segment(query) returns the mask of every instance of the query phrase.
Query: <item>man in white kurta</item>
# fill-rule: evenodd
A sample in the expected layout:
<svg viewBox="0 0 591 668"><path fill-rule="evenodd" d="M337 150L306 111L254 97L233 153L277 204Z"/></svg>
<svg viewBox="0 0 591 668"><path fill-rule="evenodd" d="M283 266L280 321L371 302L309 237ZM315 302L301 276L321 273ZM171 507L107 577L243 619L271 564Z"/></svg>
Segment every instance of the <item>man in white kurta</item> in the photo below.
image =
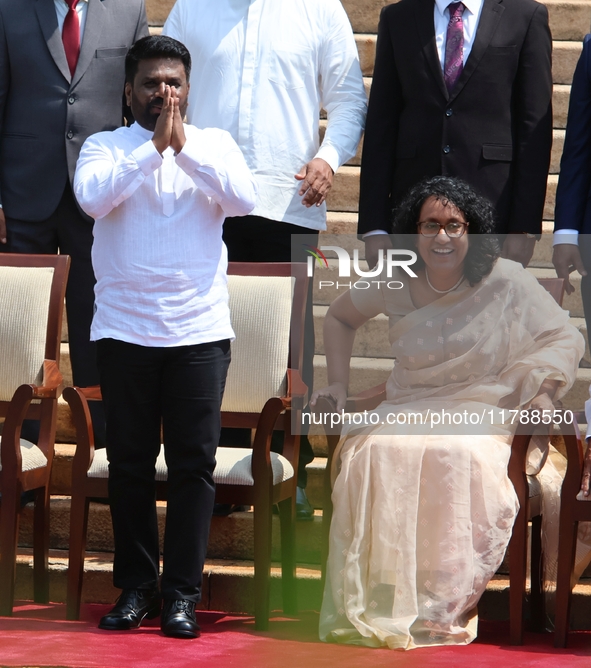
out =
<svg viewBox="0 0 591 668"><path fill-rule="evenodd" d="M115 540L114 585L124 590L113 610L100 620L100 628L117 631L138 627L145 617L156 617L160 613L159 550L155 500L155 462L160 450L161 426L168 472L168 498L161 594L164 601L161 625L165 635L192 638L200 634L193 609L201 597L201 581L215 491L212 477L220 428L220 409L233 334L229 316L226 280L227 254L221 235L224 217L245 215L255 206L256 186L239 148L227 132L212 128L203 130L183 123L189 89L190 57L184 45L168 37L154 36L137 41L126 58L126 96L136 121L132 126L91 136L82 148L76 172L75 193L83 209L96 220L92 256L96 278L96 309L90 337L97 341L102 392L106 408L109 469L109 493Z"/></svg>
<svg viewBox="0 0 591 668"><path fill-rule="evenodd" d="M224 223L224 238L231 261L262 262L306 261L305 244L318 246L318 231L326 229L326 197L332 185L334 172L354 155L363 129L367 104L357 49L349 20L339 0L178 0L164 25L163 33L182 41L190 51L195 67L188 113L189 121L200 127L219 127L229 131L243 152L257 182L258 194L255 209L243 221L230 215ZM307 483L305 465L314 458L307 438L301 440L296 510L298 519L312 519L312 511L303 490ZM314 345L311 295L306 316L303 381L312 388ZM321 141L319 117L321 108L327 112L326 129Z"/></svg>

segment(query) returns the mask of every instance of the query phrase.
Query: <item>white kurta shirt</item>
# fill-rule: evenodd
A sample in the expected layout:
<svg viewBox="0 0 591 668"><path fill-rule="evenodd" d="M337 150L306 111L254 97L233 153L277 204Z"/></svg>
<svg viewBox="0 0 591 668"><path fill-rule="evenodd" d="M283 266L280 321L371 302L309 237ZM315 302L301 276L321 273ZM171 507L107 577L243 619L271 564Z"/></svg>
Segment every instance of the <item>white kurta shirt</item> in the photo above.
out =
<svg viewBox="0 0 591 668"><path fill-rule="evenodd" d="M363 129L366 109L366 99L356 46L348 18L339 0L178 0L167 19L163 33L184 42L193 59L188 115L189 122L200 127L220 127L230 132L242 150L258 184L258 199L253 214L314 229L326 229L326 206L305 208L298 193L300 184L293 176L315 156L324 159L334 171L354 155ZM322 145L319 140L319 114L321 107L327 111L328 127Z"/></svg>
<svg viewBox="0 0 591 668"><path fill-rule="evenodd" d="M234 338L229 316L226 273L227 252L222 240L222 225L226 216L241 216L250 212L255 203L256 186L240 150L228 133L217 129L202 130L185 124L186 144L177 156L170 146L161 157L151 140L153 133L136 124L109 132L102 132L89 137L81 149L74 181L75 194L83 210L95 220L92 259L97 282L95 287L96 307L91 329L91 340L110 338L150 347L167 347L196 344Z"/></svg>

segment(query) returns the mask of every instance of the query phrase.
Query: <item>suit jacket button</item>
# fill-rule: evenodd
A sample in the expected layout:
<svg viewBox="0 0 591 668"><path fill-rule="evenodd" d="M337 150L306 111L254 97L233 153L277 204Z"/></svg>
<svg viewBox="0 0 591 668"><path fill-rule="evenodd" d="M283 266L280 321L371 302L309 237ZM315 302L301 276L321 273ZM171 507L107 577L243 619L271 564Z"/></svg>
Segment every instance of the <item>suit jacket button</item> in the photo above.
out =
<svg viewBox="0 0 591 668"><path fill-rule="evenodd" d="M451 149L449 145L447 145L443 147L443 153L447 155L448 154L450 153Z"/></svg>
<svg viewBox="0 0 591 668"><path fill-rule="evenodd" d="M70 105L74 104L75 100L75 97L73 96L71 96L68 98L68 102Z"/></svg>
<svg viewBox="0 0 591 668"><path fill-rule="evenodd" d="M74 135L73 131L69 130L71 131L68 131L67 136L68 139L72 139Z"/></svg>
<svg viewBox="0 0 591 668"><path fill-rule="evenodd" d="M447 117L451 117L453 114L453 110L450 108L445 111L446 118Z"/></svg>

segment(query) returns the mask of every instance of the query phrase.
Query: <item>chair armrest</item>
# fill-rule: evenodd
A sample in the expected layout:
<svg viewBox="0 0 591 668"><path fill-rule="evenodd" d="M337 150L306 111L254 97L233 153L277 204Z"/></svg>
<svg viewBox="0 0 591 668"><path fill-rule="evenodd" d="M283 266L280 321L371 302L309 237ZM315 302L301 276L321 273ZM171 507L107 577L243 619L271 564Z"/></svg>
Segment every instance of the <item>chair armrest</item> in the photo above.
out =
<svg viewBox="0 0 591 668"><path fill-rule="evenodd" d="M91 417L88 405L88 394L92 400L100 397L100 387L81 388L69 386L63 390L63 395L71 410L76 432L76 450L73 461L72 480L74 485L79 478L85 478L94 456L94 437Z"/></svg>
<svg viewBox="0 0 591 668"><path fill-rule="evenodd" d="M287 368L287 395L293 399L301 399L303 405L307 404L308 394L308 387L303 381L299 372L297 369Z"/></svg>
<svg viewBox="0 0 591 668"><path fill-rule="evenodd" d="M252 457L252 474L256 485L258 481L262 481L267 477L272 483L272 473L270 452L271 440L274 428L278 418L285 410L289 408L289 399L284 397L271 397L265 404L260 414L254 437Z"/></svg>
<svg viewBox="0 0 591 668"><path fill-rule="evenodd" d="M20 431L22 423L25 418L32 399L35 398L35 392L36 386L29 384L23 384L17 388L13 395L8 408L2 432L2 446L0 450L0 459L3 471L20 471L22 467L22 458L20 448Z"/></svg>
<svg viewBox="0 0 591 668"><path fill-rule="evenodd" d="M583 470L583 450L582 441L577 420L577 414L573 413L574 419L572 424L561 423L561 432L565 444L567 461L567 468L561 491L561 498L564 499L574 500L580 490ZM586 420L583 412L582 416Z"/></svg>
<svg viewBox="0 0 591 668"><path fill-rule="evenodd" d="M96 385L82 388L77 387L76 389L82 394L87 401L102 401L102 395L100 386Z"/></svg>
<svg viewBox="0 0 591 668"><path fill-rule="evenodd" d="M34 398L57 398L61 393L63 378L56 360L44 360L43 365L43 377L42 384L37 386L32 386L33 388Z"/></svg>

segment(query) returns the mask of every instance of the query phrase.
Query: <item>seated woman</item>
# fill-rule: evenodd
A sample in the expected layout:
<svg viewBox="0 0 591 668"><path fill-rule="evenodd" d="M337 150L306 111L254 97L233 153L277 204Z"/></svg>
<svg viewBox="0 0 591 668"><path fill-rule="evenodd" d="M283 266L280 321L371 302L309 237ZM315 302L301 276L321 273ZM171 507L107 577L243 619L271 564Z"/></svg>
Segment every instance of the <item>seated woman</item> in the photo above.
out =
<svg viewBox="0 0 591 668"><path fill-rule="evenodd" d="M351 352L356 329L380 313L388 314L395 364L387 384L387 400L377 408L370 429L349 428L337 447L328 569L319 633L324 640L396 648L469 643L477 636L476 603L504 557L519 506L507 472L512 431L509 409L526 408L548 410L573 385L584 346L582 335L569 323L569 316L520 264L500 258L491 205L462 181L436 176L414 187L396 213L393 233L407 235L402 249L413 243L418 256L413 279L405 271L342 294L331 304L324 324L329 386L312 394L312 406L319 396L333 396L339 411L345 407ZM434 414L461 417L461 424L431 429ZM484 427L467 424L471 415L485 416ZM415 428L420 413L428 426ZM397 279L404 288L390 289Z"/></svg>

